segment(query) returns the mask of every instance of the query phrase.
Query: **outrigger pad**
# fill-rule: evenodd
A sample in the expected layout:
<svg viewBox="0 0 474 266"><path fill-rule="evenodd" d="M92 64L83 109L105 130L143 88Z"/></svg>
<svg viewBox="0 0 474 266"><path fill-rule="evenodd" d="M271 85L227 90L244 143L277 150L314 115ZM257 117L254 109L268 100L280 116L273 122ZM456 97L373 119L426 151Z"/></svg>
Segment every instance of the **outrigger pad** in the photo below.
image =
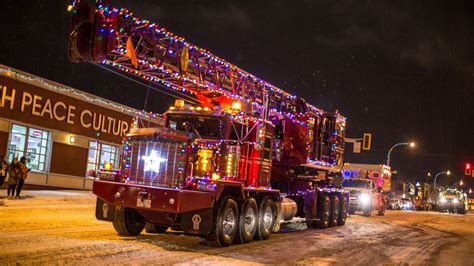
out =
<svg viewBox="0 0 474 266"><path fill-rule="evenodd" d="M99 220L108 221L112 222L114 220L115 212L115 205L112 205L107 203L101 199L99 198L97 198L96 205L96 218Z"/></svg>

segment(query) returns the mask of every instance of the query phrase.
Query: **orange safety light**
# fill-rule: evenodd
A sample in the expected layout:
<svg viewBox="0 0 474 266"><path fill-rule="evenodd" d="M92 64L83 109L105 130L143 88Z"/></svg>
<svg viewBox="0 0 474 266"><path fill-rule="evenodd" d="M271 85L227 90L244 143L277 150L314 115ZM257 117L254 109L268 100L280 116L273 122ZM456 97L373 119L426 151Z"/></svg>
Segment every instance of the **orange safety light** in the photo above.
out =
<svg viewBox="0 0 474 266"><path fill-rule="evenodd" d="M173 106L178 107L179 107L183 108L184 106L184 100L178 99L176 100L175 101L175 105Z"/></svg>

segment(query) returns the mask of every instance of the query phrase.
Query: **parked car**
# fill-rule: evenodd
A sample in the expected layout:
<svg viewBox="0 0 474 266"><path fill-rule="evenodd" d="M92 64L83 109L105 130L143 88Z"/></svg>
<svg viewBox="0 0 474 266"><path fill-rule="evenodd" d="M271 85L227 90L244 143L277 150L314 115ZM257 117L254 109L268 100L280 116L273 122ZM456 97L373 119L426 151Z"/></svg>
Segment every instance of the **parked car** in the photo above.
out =
<svg viewBox="0 0 474 266"><path fill-rule="evenodd" d="M388 204L388 208L391 210L400 210L401 208L400 200L396 199L391 199Z"/></svg>

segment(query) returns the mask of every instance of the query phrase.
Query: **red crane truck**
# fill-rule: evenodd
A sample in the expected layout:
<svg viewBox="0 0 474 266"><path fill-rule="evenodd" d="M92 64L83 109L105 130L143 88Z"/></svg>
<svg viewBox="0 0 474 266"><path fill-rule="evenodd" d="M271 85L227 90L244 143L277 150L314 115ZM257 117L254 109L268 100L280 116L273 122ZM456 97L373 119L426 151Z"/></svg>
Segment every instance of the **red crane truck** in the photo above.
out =
<svg viewBox="0 0 474 266"><path fill-rule="evenodd" d="M119 235L139 235L145 228L147 232L163 232L170 228L205 237L211 245L222 246L269 238L271 233L279 230L280 222L297 216L305 218L308 227L324 228L346 223L349 192L329 186L331 178L341 171L343 162L345 118L338 113L329 113L315 107L302 99L292 95L169 32L157 24L137 18L125 8L116 8L100 2L90 6L86 1L76 1L67 9L73 14L69 40L69 58L74 62L89 61L138 81L157 85L176 93L182 98L164 114L165 124L151 128L132 129L124 141L122 173L114 180L95 180L92 192L97 195L96 218L102 220L111 221ZM185 104L185 101L195 103L199 105Z"/></svg>

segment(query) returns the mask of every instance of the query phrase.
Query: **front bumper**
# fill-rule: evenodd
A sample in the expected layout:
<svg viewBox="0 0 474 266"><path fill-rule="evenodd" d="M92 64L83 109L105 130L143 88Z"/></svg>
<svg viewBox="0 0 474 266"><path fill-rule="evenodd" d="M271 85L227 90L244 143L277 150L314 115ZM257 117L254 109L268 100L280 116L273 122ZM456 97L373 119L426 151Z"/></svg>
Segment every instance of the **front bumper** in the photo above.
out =
<svg viewBox="0 0 474 266"><path fill-rule="evenodd" d="M358 196L355 196L351 195L349 199L349 207L350 211L363 211L369 208L369 204L364 204L360 202Z"/></svg>
<svg viewBox="0 0 474 266"><path fill-rule="evenodd" d="M148 210L169 213L182 213L195 211L205 209L213 208L216 196L213 192L208 192L185 190L129 184L105 181L94 181L92 192L105 202L111 205L120 206L142 210Z"/></svg>
<svg viewBox="0 0 474 266"><path fill-rule="evenodd" d="M115 218L115 212L116 206L119 206L136 209L147 222L170 227L180 230L190 234L203 235L209 233L212 228L213 207L215 202L216 195L212 192L206 192L155 187L140 185L136 185L105 181L94 181L93 186L93 193L98 197L96 205L96 219L113 222Z"/></svg>

